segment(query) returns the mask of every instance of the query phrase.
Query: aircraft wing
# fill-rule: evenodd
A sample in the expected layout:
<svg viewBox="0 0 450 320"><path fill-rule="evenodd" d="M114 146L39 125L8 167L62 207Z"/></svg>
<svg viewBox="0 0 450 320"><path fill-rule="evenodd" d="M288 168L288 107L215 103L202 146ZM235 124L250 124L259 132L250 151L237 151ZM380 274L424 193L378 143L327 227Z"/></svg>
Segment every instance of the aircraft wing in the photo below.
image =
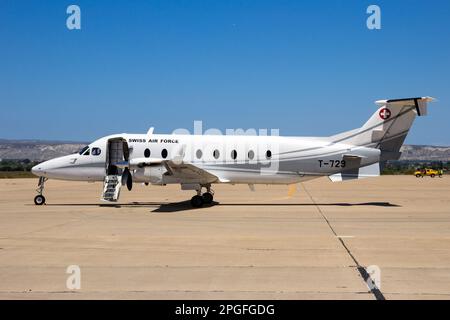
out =
<svg viewBox="0 0 450 320"><path fill-rule="evenodd" d="M121 168L140 168L149 166L164 165L167 171L167 174L181 181L186 181L186 180L199 182L200 183L212 183L217 181L221 181L217 176L191 163L183 161L180 157L175 157L169 160L153 158L136 158L121 162L115 163L115 165Z"/></svg>
<svg viewBox="0 0 450 320"><path fill-rule="evenodd" d="M191 163L171 160L163 160L162 162L166 168L168 172L168 174L176 178L181 180L185 180L198 181L202 183L212 183L218 181L219 179L217 176Z"/></svg>
<svg viewBox="0 0 450 320"><path fill-rule="evenodd" d="M134 158L124 162L115 164L119 167L126 167L131 168L161 165L164 165L167 171L165 174L170 176L180 181L180 183L187 181L192 182L205 184L219 181L223 181L219 177L189 162L184 160L186 147L184 145L180 145L173 153L173 157L170 159L146 158Z"/></svg>

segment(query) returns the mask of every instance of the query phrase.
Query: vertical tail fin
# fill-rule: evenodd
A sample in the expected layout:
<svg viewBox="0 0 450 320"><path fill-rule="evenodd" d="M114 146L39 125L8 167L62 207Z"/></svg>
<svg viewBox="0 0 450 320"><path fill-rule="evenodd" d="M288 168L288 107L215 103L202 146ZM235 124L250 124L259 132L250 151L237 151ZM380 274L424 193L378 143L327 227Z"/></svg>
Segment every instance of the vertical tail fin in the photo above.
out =
<svg viewBox="0 0 450 320"><path fill-rule="evenodd" d="M427 113L427 103L435 100L430 97L420 97L416 98L383 100L375 101L379 108L361 128L344 133L331 137L334 142L340 142L362 146L377 148L381 150L380 161L395 159L399 158L401 154L399 150L403 143L416 116L425 116Z"/></svg>

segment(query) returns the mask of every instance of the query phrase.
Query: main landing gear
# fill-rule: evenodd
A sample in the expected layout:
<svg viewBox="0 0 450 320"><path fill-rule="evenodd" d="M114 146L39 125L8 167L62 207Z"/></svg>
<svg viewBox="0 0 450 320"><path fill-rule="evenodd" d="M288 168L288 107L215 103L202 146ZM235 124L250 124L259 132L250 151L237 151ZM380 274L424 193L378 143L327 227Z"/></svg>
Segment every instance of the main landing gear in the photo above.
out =
<svg viewBox="0 0 450 320"><path fill-rule="evenodd" d="M41 205L45 204L46 199L45 198L43 195L43 193L45 181L49 180L48 179L44 177L40 177L39 180L38 185L38 189L37 187L36 191L38 194L34 199L35 206L36 205Z"/></svg>
<svg viewBox="0 0 450 320"><path fill-rule="evenodd" d="M210 186L206 186L207 192L203 193L202 195L201 190L202 189L197 190L197 195L193 196L191 200L191 205L196 208L202 207L205 204L211 204L213 201L214 192L212 190Z"/></svg>

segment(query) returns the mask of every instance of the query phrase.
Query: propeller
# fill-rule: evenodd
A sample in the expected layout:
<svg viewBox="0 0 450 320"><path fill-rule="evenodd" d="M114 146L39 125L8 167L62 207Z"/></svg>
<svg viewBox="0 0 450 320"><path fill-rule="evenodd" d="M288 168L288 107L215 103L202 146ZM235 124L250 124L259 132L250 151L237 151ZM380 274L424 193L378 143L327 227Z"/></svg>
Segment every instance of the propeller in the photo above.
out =
<svg viewBox="0 0 450 320"><path fill-rule="evenodd" d="M128 190L131 191L133 185L132 176L128 167L126 167L123 169L122 178L122 185L124 185L126 184ZM125 139L124 141L123 139L123 149L122 147L123 153L124 161L128 163L129 161L130 152L128 144Z"/></svg>
<svg viewBox="0 0 450 320"><path fill-rule="evenodd" d="M126 184L128 190L131 191L133 185L132 176L128 168L125 168L122 174L122 185L124 185Z"/></svg>
<svg viewBox="0 0 450 320"><path fill-rule="evenodd" d="M130 150L127 142L126 141L125 139L122 143L123 143L123 149L122 147L123 152L123 156L125 161L128 161L129 160Z"/></svg>

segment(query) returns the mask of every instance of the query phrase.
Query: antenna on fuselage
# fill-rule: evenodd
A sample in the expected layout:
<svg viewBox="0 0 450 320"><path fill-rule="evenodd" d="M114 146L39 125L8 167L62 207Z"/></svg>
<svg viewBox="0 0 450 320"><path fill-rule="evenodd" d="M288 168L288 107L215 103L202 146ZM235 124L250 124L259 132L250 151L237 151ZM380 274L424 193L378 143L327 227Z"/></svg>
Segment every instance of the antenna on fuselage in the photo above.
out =
<svg viewBox="0 0 450 320"><path fill-rule="evenodd" d="M150 127L147 133L147 136L151 136L153 134L154 128L155 127Z"/></svg>

